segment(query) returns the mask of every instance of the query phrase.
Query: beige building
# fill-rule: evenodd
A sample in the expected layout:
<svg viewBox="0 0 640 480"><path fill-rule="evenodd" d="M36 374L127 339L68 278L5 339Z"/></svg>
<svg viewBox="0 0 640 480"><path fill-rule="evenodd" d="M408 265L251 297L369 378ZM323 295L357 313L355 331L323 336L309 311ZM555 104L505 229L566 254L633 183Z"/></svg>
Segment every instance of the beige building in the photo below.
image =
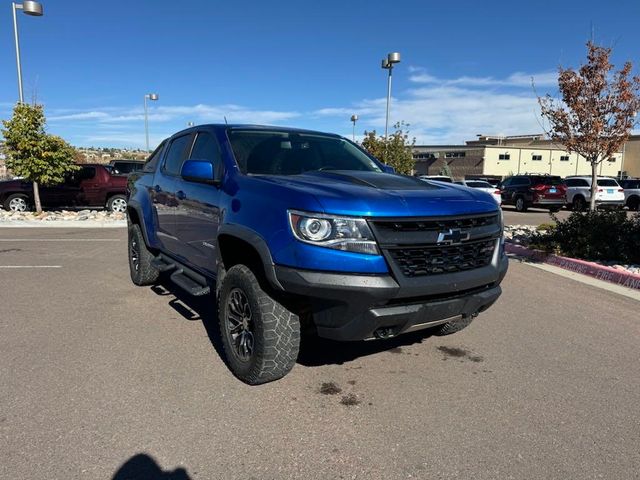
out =
<svg viewBox="0 0 640 480"><path fill-rule="evenodd" d="M494 178L499 178L520 173L532 173L556 175L563 177L574 175L590 175L592 166L583 157L573 153L569 153L560 146L540 135L507 136L503 137L479 135L477 140L468 141L463 145L444 145L434 146L418 145L414 147L415 170L417 174L435 175L450 171L452 176L457 179L482 176ZM625 148L598 166L598 174L605 176L619 176L623 170L629 176L640 177L640 135L633 135L625 145Z"/></svg>

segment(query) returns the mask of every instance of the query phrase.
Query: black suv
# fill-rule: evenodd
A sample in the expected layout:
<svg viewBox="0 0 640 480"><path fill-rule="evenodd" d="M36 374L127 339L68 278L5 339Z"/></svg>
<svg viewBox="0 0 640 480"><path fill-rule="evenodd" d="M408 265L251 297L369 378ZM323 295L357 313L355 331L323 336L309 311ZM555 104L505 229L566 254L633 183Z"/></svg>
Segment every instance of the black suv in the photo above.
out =
<svg viewBox="0 0 640 480"><path fill-rule="evenodd" d="M525 212L529 207L549 209L552 212L558 212L566 202L566 188L560 176L533 174L524 174L508 177L501 182L498 187L501 191L502 205L514 205L519 212Z"/></svg>
<svg viewBox="0 0 640 480"><path fill-rule="evenodd" d="M109 165L112 169L112 175L128 175L129 173L136 172L142 170L144 165L144 161L132 160L112 160Z"/></svg>

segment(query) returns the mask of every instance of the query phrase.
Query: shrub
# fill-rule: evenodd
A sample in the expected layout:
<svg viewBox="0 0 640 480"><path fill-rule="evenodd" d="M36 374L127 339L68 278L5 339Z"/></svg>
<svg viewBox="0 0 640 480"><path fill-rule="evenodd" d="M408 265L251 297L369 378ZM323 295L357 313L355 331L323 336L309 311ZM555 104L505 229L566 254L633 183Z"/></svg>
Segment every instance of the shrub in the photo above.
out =
<svg viewBox="0 0 640 480"><path fill-rule="evenodd" d="M556 252L567 256L589 260L618 261L628 263L640 263L640 214L628 219L625 211L596 211L584 213L574 212L565 220L558 220L554 228L534 234L530 244L534 247L551 252Z"/></svg>

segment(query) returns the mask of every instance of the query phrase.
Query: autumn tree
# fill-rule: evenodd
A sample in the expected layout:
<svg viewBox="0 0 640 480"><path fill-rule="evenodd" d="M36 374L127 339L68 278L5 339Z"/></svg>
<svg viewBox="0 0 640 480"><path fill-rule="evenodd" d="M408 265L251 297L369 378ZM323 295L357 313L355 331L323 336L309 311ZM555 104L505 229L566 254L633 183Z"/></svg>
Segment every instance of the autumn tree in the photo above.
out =
<svg viewBox="0 0 640 480"><path fill-rule="evenodd" d="M27 180L33 182L34 201L37 213L42 211L39 192L39 184L50 185L61 183L64 179L65 174L78 168L74 163L75 149L61 138L45 133L45 117L42 105L31 105L24 103L17 103L14 108L12 119L3 121L2 135L5 139L5 145L6 165L14 174Z"/></svg>
<svg viewBox="0 0 640 480"><path fill-rule="evenodd" d="M376 131L366 132L361 145L372 155L385 164L393 167L399 173L407 175L411 174L415 164L412 152L412 148L415 143L415 138L409 141L408 124L404 122L399 122L394 125L394 132L387 137L386 140L384 136L377 136Z"/></svg>
<svg viewBox="0 0 640 480"><path fill-rule="evenodd" d="M587 61L578 70L559 68L559 89L562 100L557 100L548 95L538 98L542 114L550 123L550 139L564 145L568 151L580 154L591 164L592 176L590 210L594 211L597 187L597 166L610 158L621 149L634 125L636 112L640 109L640 77L631 75L632 67L631 62L626 62L620 71L612 72L615 66L610 63L611 49L599 46L590 41L587 45Z"/></svg>

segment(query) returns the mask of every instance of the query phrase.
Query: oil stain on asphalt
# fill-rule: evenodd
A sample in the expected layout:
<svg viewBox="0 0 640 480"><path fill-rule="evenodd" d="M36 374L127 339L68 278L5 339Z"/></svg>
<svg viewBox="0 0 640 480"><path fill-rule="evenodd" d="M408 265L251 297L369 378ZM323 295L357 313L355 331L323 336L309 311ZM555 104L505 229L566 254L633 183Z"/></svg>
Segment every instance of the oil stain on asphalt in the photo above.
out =
<svg viewBox="0 0 640 480"><path fill-rule="evenodd" d="M445 354L444 360L450 357L455 358L459 358L462 360L468 360L477 363L485 361L482 356L473 355L472 353L464 349L455 347L439 346L438 350L444 354Z"/></svg>

